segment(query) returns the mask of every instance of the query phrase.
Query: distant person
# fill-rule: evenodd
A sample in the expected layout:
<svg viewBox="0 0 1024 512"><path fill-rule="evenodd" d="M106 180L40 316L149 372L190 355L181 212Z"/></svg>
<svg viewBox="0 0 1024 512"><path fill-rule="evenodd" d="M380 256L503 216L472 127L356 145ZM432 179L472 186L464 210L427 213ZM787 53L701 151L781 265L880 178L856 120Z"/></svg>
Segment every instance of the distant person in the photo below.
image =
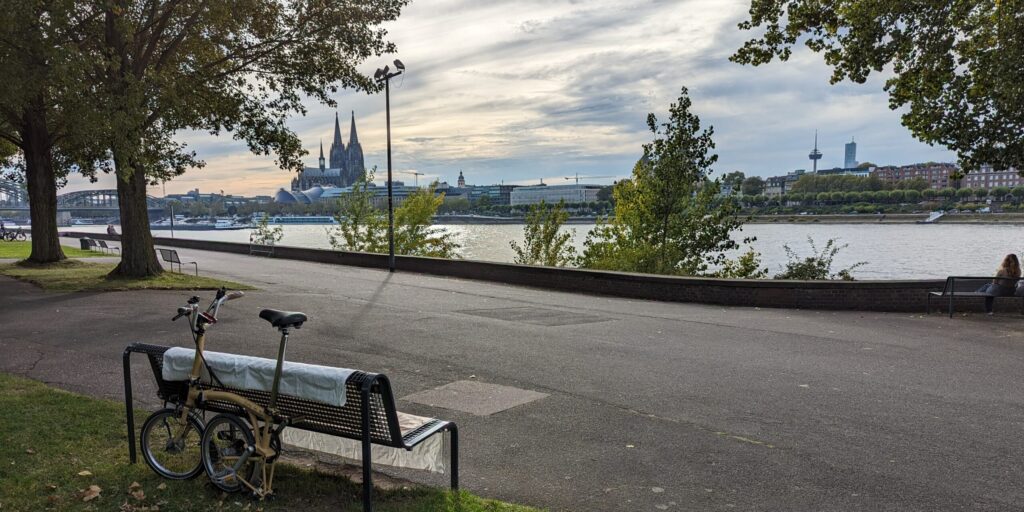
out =
<svg viewBox="0 0 1024 512"><path fill-rule="evenodd" d="M1018 281L1021 276L1021 269L1019 261L1015 254L1008 254L1004 258L996 273L996 278L990 283L986 284L977 291L986 294L985 301L985 308L988 315L993 315L995 297L1004 296L1013 296Z"/></svg>
<svg viewBox="0 0 1024 512"><path fill-rule="evenodd" d="M110 235L118 235L117 231L116 230L112 224L108 224L107 229L107 234Z"/></svg>

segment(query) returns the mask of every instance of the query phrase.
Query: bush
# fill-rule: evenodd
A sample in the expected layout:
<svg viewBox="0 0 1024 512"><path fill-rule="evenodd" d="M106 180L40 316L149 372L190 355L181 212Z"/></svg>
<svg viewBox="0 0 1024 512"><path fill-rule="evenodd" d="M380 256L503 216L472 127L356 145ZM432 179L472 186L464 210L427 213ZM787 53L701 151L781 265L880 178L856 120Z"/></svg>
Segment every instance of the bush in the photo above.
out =
<svg viewBox="0 0 1024 512"><path fill-rule="evenodd" d="M853 281L852 270L866 264L866 262L858 262L851 266L833 273L832 268L833 262L837 253L849 244L837 245L838 239L829 239L820 253L813 239L808 237L808 242L810 246L812 255L805 257L801 257L787 245L782 245L789 260L781 273L775 275L774 279L803 280L833 280L837 279Z"/></svg>

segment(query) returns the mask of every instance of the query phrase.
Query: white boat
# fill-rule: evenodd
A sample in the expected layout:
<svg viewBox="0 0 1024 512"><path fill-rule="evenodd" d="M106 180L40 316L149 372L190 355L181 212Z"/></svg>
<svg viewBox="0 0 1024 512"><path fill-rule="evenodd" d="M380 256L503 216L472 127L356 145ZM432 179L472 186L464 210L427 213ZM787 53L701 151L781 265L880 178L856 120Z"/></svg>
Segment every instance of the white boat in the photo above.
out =
<svg viewBox="0 0 1024 512"><path fill-rule="evenodd" d="M238 222L233 219L217 219L217 220L213 227L218 230L228 230L247 229L252 227L251 224L247 223Z"/></svg>

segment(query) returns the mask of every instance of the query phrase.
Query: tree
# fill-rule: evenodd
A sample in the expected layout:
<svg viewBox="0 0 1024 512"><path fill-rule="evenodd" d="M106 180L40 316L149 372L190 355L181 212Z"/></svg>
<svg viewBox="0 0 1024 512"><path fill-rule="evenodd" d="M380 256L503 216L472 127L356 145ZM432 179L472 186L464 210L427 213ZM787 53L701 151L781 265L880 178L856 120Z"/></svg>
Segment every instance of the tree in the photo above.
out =
<svg viewBox="0 0 1024 512"><path fill-rule="evenodd" d="M938 193L939 196L945 198L954 198L957 194L957 190L950 187L946 187L939 190Z"/></svg>
<svg viewBox="0 0 1024 512"><path fill-rule="evenodd" d="M654 137L652 142L644 145L644 156L634 167L631 179L619 181L614 190L615 205L613 218L600 220L586 240L581 265L590 268L662 274L697 275L704 273L711 266L720 266L728 259L725 253L739 246L729 235L743 224L738 216L738 207L732 199L719 197L720 184L708 177L718 156L713 154L713 128L701 129L699 118L690 111L691 101L684 86L677 102L671 105L668 123L659 123L654 113L648 115L647 124Z"/></svg>
<svg viewBox="0 0 1024 512"><path fill-rule="evenodd" d="M1024 186L1017 186L1012 189L1011 192L1015 200L1018 202L1024 197Z"/></svg>
<svg viewBox="0 0 1024 512"><path fill-rule="evenodd" d="M227 130L257 153L276 155L279 167L298 170L302 165L301 140L284 124L289 115L307 111L303 103L307 98L334 106L331 96L339 86L369 91L377 90L375 82L355 67L369 57L395 51L380 24L396 19L406 0L376 0L372 2L326 2L310 0L149 0L115 0L99 3L101 12L95 19L95 32L102 35L92 44L82 43L103 60L88 76L105 122L96 129L104 129L116 171L122 230L122 259L111 275L140 277L158 274L162 271L154 255L146 205L147 182L167 180L203 163L186 146L172 139L182 129L204 130L216 135Z"/></svg>
<svg viewBox="0 0 1024 512"><path fill-rule="evenodd" d="M609 202L613 201L612 194L614 186L605 186L601 187L598 191L597 196L598 201L605 202Z"/></svg>
<svg viewBox="0 0 1024 512"><path fill-rule="evenodd" d="M895 203L899 203L903 201L906 197L906 192L903 190L893 190L889 192L889 199Z"/></svg>
<svg viewBox="0 0 1024 512"><path fill-rule="evenodd" d="M912 203L918 203L921 199L922 193L914 189L904 190L904 198L907 202Z"/></svg>
<svg viewBox="0 0 1024 512"><path fill-rule="evenodd" d="M935 199L938 195L938 191L931 188L927 188L923 190L922 189L921 194L923 198L928 200Z"/></svg>
<svg viewBox="0 0 1024 512"><path fill-rule="evenodd" d="M755 196L762 193L764 189L764 181L762 178L755 176L745 178L742 182L741 188L742 194Z"/></svg>
<svg viewBox="0 0 1024 512"><path fill-rule="evenodd" d="M444 195L436 192L437 182L410 194L394 211L395 254L447 258L456 258L460 247L452 234L432 226L432 219L444 200ZM368 187L373 178L372 172L353 185L353 191L339 198L339 208L335 218L338 226L328 230L329 243L336 249L360 252L388 253L388 230L386 214L373 206L374 191Z"/></svg>
<svg viewBox="0 0 1024 512"><path fill-rule="evenodd" d="M729 186L734 194L740 193L742 188L743 183L746 177L742 171L734 171L724 175L721 180L723 186Z"/></svg>
<svg viewBox="0 0 1024 512"><path fill-rule="evenodd" d="M56 213L56 188L74 167L89 173L94 162L103 159L102 148L89 139L96 119L89 115L90 105L84 98L85 85L78 79L88 63L76 43L83 38L83 23L96 9L91 3L66 1L26 2L6 2L0 12L0 68L3 72L3 85L0 89L0 140L7 150L0 150L0 168L17 169L24 178L29 199L31 226L31 251L28 260L37 263L57 262L65 258L58 239Z"/></svg>
<svg viewBox="0 0 1024 512"><path fill-rule="evenodd" d="M1010 188L1005 186L999 186L992 189L991 193L994 198L1001 201L1006 199L1006 198L1010 193Z"/></svg>
<svg viewBox="0 0 1024 512"><path fill-rule="evenodd" d="M760 254L752 249L747 249L749 250L742 254L734 260L726 260L720 269L710 274L710 277L741 279L760 279L766 277L769 269L761 267Z"/></svg>
<svg viewBox="0 0 1024 512"><path fill-rule="evenodd" d="M825 63L832 67L831 83L847 80L862 84L873 73L890 73L884 86L890 97L890 108L902 110L902 122L919 139L930 144L941 144L956 152L964 168L974 168L987 163L999 168L1024 168L1024 90L1024 20L1022 0L982 0L947 2L866 2L858 0L751 0L750 19L739 24L744 31L764 27L764 33L745 43L730 59L743 64L760 65L777 58L786 62L792 55L792 47L799 42L824 56Z"/></svg>
<svg viewBox="0 0 1024 512"><path fill-rule="evenodd" d="M974 194L974 190L970 188L963 188L956 191L956 196L961 199L964 200L970 199Z"/></svg>
<svg viewBox="0 0 1024 512"><path fill-rule="evenodd" d="M269 224L269 216L264 213L259 222L250 234L250 243L261 245L273 245L280 241L284 235L283 227L279 225L271 227Z"/></svg>
<svg viewBox="0 0 1024 512"><path fill-rule="evenodd" d="M564 201L554 205L548 205L543 202L532 206L526 217L526 222L524 228L524 242L521 247L516 241L510 241L510 246L516 254L513 262L524 265L564 266L575 264L577 259L576 249L572 246L575 230L560 232L568 218L568 214L564 208Z"/></svg>

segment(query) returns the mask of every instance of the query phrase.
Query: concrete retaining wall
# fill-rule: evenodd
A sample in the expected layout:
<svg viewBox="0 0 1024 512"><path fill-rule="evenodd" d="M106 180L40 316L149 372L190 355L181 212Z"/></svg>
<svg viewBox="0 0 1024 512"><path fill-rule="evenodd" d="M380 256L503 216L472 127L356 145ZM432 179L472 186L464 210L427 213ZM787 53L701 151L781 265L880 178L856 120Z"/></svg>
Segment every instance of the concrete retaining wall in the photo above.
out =
<svg viewBox="0 0 1024 512"><path fill-rule="evenodd" d="M756 307L915 312L923 313L926 308L927 291L942 290L944 280L856 281L850 282L836 281L744 280L662 276L643 274L517 265L513 264L403 256L396 256L396 268L401 271L412 272L549 289L641 299ZM387 255L280 246L274 249L276 258L383 269L387 267ZM248 244L225 242L155 237L155 243L161 246L244 254L248 254ZM61 236L78 238L85 237L116 241L120 237L93 233L65 232ZM958 311L980 310L980 300L964 300L956 306ZM1020 306L1016 301L1000 300L1000 308L1014 309Z"/></svg>

